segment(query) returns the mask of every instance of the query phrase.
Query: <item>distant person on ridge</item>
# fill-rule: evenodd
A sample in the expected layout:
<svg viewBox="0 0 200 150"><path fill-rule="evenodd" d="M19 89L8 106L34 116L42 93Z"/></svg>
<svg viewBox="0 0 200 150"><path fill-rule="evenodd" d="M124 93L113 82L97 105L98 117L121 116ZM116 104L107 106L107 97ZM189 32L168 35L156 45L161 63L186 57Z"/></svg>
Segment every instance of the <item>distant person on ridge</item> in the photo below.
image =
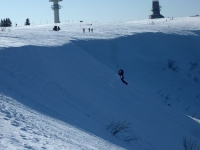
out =
<svg viewBox="0 0 200 150"><path fill-rule="evenodd" d="M57 31L57 26L54 26L53 30L56 31Z"/></svg>
<svg viewBox="0 0 200 150"><path fill-rule="evenodd" d="M118 73L122 82L127 85L128 84L125 80L124 82L124 72L121 68Z"/></svg>

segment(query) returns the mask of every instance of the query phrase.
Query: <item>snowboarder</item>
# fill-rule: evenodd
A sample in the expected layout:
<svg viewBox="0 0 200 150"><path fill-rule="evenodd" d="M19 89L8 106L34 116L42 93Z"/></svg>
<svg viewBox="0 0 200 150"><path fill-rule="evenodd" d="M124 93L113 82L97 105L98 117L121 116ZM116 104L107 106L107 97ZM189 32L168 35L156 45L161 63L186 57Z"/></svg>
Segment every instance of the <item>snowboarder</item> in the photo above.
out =
<svg viewBox="0 0 200 150"><path fill-rule="evenodd" d="M122 82L127 85L128 84L125 80L124 82L124 72L121 68L118 73Z"/></svg>

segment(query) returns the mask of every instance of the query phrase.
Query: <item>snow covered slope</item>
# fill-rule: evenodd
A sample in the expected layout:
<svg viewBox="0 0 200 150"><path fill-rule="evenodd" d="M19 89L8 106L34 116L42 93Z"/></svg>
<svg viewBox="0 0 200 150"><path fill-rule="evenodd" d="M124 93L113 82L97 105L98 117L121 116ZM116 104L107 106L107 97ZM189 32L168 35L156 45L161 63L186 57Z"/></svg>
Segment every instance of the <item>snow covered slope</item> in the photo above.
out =
<svg viewBox="0 0 200 150"><path fill-rule="evenodd" d="M30 45L39 46L60 46L70 42L71 40L75 39L79 40L100 39L112 39L124 36L133 35L140 33L157 33L159 32L167 34L190 35L194 35L200 30L199 21L199 17L189 17L187 18L176 18L175 20L165 19L159 19L153 20L154 24L155 25L151 25L152 20L145 20L135 21L124 23L78 23L60 24L56 24L61 27L61 31L57 32L52 31L54 25L51 24L47 25L31 26L27 26L8 28L4 30L7 32L0 32L0 41L1 39L0 47L18 47ZM87 28L92 28L95 30L92 34L88 32ZM87 29L84 35L83 33L83 28Z"/></svg>
<svg viewBox="0 0 200 150"><path fill-rule="evenodd" d="M164 19L153 20L155 25L151 25L152 20L145 20L123 23L65 24L59 24L61 31L57 32L52 31L53 25L48 25L11 28L0 32L0 84L0 118L1 122L0 131L0 149L106 149L169 150L183 149L182 143L183 137L195 139L200 139L200 126L199 122L200 116L200 41L200 17L192 18L175 18L174 20ZM114 136L106 129L113 120L130 123L129 131ZM125 80L129 83L127 86L122 83L117 75L119 68L125 69ZM83 33L81 28L94 28L94 33L89 32ZM176 62L170 70L168 66L170 62ZM129 142L123 140L130 137L134 139Z"/></svg>
<svg viewBox="0 0 200 150"><path fill-rule="evenodd" d="M35 111L29 109L25 107L11 98L1 94L0 96L1 100L0 107L0 117L1 123L0 130L1 128L0 141L0 149L4 150L19 149L19 150L26 149L53 149L51 150L58 149L122 149L111 144L93 135L86 133L83 131L60 121L43 115Z"/></svg>

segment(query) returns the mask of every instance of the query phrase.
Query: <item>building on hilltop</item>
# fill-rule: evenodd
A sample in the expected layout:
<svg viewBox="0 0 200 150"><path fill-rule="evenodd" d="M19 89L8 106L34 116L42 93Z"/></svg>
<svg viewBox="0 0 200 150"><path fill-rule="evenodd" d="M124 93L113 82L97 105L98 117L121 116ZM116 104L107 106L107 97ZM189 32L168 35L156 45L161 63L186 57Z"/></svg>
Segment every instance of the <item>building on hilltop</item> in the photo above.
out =
<svg viewBox="0 0 200 150"><path fill-rule="evenodd" d="M151 15L149 15L149 19L163 18L165 17L161 15L160 12L161 6L159 4L159 0L153 0L152 3L152 10L150 10L154 13Z"/></svg>

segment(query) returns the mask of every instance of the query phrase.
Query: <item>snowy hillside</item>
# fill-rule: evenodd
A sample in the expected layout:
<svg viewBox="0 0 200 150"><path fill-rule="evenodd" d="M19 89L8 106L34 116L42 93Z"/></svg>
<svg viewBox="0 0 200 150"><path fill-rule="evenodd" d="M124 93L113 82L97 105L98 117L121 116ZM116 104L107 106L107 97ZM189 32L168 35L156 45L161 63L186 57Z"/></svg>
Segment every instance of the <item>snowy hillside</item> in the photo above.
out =
<svg viewBox="0 0 200 150"><path fill-rule="evenodd" d="M0 32L0 123L0 149L65 149L104 150L116 149L159 150L172 150L183 149L182 141L184 137L194 140L200 139L200 41L200 17L190 17L186 18L164 19L153 20L154 26L151 20L143 20L124 23L87 23L59 24L61 31L52 31L54 25L49 25L18 27L7 28ZM108 128L114 122L125 123L130 128L113 136ZM124 70L125 80L129 82L127 86L122 83L117 73L120 68ZM94 28L93 33L88 31L88 28ZM82 28L86 28L86 33L83 33Z"/></svg>

